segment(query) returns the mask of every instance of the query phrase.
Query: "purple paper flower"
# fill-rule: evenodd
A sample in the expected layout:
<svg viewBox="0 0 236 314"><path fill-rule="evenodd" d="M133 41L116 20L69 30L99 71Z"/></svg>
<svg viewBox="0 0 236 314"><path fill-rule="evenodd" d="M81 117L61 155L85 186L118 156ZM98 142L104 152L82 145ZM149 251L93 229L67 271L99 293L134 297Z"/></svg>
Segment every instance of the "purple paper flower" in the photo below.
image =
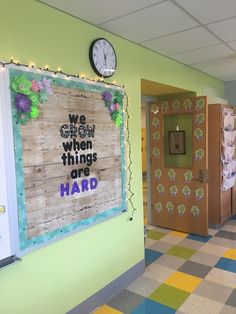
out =
<svg viewBox="0 0 236 314"><path fill-rule="evenodd" d="M114 104L111 104L109 107L109 112L112 113L116 110L114 109L116 109Z"/></svg>
<svg viewBox="0 0 236 314"><path fill-rule="evenodd" d="M15 100L16 108L21 111L24 112L31 112L31 107L32 103L31 99L29 99L27 95L19 93L17 94L16 95Z"/></svg>
<svg viewBox="0 0 236 314"><path fill-rule="evenodd" d="M40 90L44 90L45 91L50 95L54 94L53 93L51 87L51 81L50 79L46 79L46 77L44 77L41 81L37 81L38 86Z"/></svg>
<svg viewBox="0 0 236 314"><path fill-rule="evenodd" d="M110 92L107 91L103 92L103 95L102 93L104 101L106 102L110 102L112 99L112 94Z"/></svg>

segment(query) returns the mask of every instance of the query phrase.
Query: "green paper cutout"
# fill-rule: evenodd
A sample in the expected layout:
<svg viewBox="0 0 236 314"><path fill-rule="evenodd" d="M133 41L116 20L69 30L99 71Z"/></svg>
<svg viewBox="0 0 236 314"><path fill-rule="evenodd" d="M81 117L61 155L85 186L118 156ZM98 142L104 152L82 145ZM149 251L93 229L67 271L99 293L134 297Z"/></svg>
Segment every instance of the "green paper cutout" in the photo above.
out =
<svg viewBox="0 0 236 314"><path fill-rule="evenodd" d="M158 159L160 156L160 150L156 147L154 147L153 151L153 155Z"/></svg>
<svg viewBox="0 0 236 314"><path fill-rule="evenodd" d="M204 109L205 105L205 99L201 98L203 99L198 99L196 102L196 104L195 111L199 111L203 109Z"/></svg>
<svg viewBox="0 0 236 314"><path fill-rule="evenodd" d="M157 213L160 213L163 208L162 204L163 203L159 202L155 204L155 209Z"/></svg>
<svg viewBox="0 0 236 314"><path fill-rule="evenodd" d="M159 111L159 107L155 104L152 104L151 109L152 114L153 113L157 113Z"/></svg>
<svg viewBox="0 0 236 314"><path fill-rule="evenodd" d="M159 141L160 137L160 133L161 132L157 131L153 133L153 140Z"/></svg>
<svg viewBox="0 0 236 314"><path fill-rule="evenodd" d="M204 123L205 119L205 113L200 113L196 115L195 122L198 126L199 125L203 123Z"/></svg>
<svg viewBox="0 0 236 314"><path fill-rule="evenodd" d="M192 106L192 102L188 99L186 99L183 104L184 109L187 110L191 110Z"/></svg>
<svg viewBox="0 0 236 314"><path fill-rule="evenodd" d="M160 195L164 195L165 189L163 185L162 184L158 184L157 189L157 190Z"/></svg>
<svg viewBox="0 0 236 314"><path fill-rule="evenodd" d="M193 205L195 206L192 206L191 210L190 210L192 214L194 217L198 217L200 214L200 210L197 206Z"/></svg>
<svg viewBox="0 0 236 314"><path fill-rule="evenodd" d="M196 128L194 131L194 135L197 139L198 140L202 140L203 138L203 134L204 134L203 130L199 129L201 128Z"/></svg>
<svg viewBox="0 0 236 314"><path fill-rule="evenodd" d="M159 179L161 178L162 174L162 173L161 169L158 169L154 171L155 175L156 178Z"/></svg>
<svg viewBox="0 0 236 314"><path fill-rule="evenodd" d="M204 198L204 189L203 188L199 188L195 190L195 196L197 200L200 200Z"/></svg>
<svg viewBox="0 0 236 314"><path fill-rule="evenodd" d="M174 110L175 111L179 111L180 107L180 103L179 100L175 100L172 104L172 106Z"/></svg>
<svg viewBox="0 0 236 314"><path fill-rule="evenodd" d="M162 112L165 113L168 111L169 105L167 101L165 101L161 104Z"/></svg>
<svg viewBox="0 0 236 314"><path fill-rule="evenodd" d="M198 149L200 150L195 151L195 160L200 160L204 158L205 157L204 150L202 149Z"/></svg>
<svg viewBox="0 0 236 314"><path fill-rule="evenodd" d="M171 193L172 194L170 195L175 197L177 195L178 191L177 186L176 185L172 185L169 189Z"/></svg>
<svg viewBox="0 0 236 314"><path fill-rule="evenodd" d="M174 206L172 202L170 201L169 200L166 204L166 207L169 213L173 214L174 208Z"/></svg>
<svg viewBox="0 0 236 314"><path fill-rule="evenodd" d="M171 181L174 181L176 176L176 172L172 169L169 169L168 174L169 177Z"/></svg>
<svg viewBox="0 0 236 314"><path fill-rule="evenodd" d="M159 127L160 122L158 118L153 118L152 123L153 126L157 128L158 127Z"/></svg>
<svg viewBox="0 0 236 314"><path fill-rule="evenodd" d="M181 205L178 205L177 209L178 207L178 214L181 216L183 216L186 211L186 208L184 204L179 204Z"/></svg>
<svg viewBox="0 0 236 314"><path fill-rule="evenodd" d="M191 193L191 189L187 186L184 186L182 190L182 192L186 198L190 198Z"/></svg>
<svg viewBox="0 0 236 314"><path fill-rule="evenodd" d="M193 175L191 171L187 171L187 173L186 171L184 175L186 183L190 183L193 177Z"/></svg>

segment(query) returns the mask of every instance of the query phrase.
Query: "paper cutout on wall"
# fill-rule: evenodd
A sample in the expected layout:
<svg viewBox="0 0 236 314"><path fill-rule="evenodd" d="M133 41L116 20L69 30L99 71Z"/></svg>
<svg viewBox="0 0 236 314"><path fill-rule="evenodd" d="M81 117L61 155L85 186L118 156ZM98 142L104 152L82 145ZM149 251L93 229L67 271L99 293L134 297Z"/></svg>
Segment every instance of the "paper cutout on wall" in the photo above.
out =
<svg viewBox="0 0 236 314"><path fill-rule="evenodd" d="M159 127L160 122L158 118L153 118L152 123L152 124L155 128Z"/></svg>
<svg viewBox="0 0 236 314"><path fill-rule="evenodd" d="M199 188L195 190L195 196L197 200L200 200L204 198L204 189L203 188Z"/></svg>
<svg viewBox="0 0 236 314"><path fill-rule="evenodd" d="M200 214L200 210L197 206L193 205L195 206L192 206L190 212L191 210L191 212L194 217L198 217Z"/></svg>
<svg viewBox="0 0 236 314"><path fill-rule="evenodd" d="M160 213L162 211L163 207L161 202L159 202L155 204L155 209L157 213Z"/></svg>
<svg viewBox="0 0 236 314"><path fill-rule="evenodd" d="M178 191L177 186L176 185L172 185L169 189L170 189L171 196L175 197L177 195Z"/></svg>
<svg viewBox="0 0 236 314"><path fill-rule="evenodd" d="M172 107L174 111L179 111L180 107L180 103L179 100L174 100L173 104L172 102Z"/></svg>
<svg viewBox="0 0 236 314"><path fill-rule="evenodd" d="M184 173L185 181L186 183L190 183L193 177L193 175L191 171L188 171Z"/></svg>
<svg viewBox="0 0 236 314"><path fill-rule="evenodd" d="M159 181L162 175L162 173L161 169L157 169L156 171L155 169L155 176Z"/></svg>
<svg viewBox="0 0 236 314"><path fill-rule="evenodd" d="M159 141L160 137L160 133L161 132L157 131L153 133L153 140Z"/></svg>
<svg viewBox="0 0 236 314"><path fill-rule="evenodd" d="M160 149L159 149L156 147L155 146L153 150L153 154L158 160L160 156Z"/></svg>
<svg viewBox="0 0 236 314"><path fill-rule="evenodd" d="M205 114L204 113L200 113L196 115L195 122L198 126L199 125L205 122Z"/></svg>
<svg viewBox="0 0 236 314"><path fill-rule="evenodd" d="M197 149L199 150L195 151L195 160L199 161L200 160L204 158L205 157L204 150L202 149Z"/></svg>
<svg viewBox="0 0 236 314"><path fill-rule="evenodd" d="M191 103L190 99L186 99L183 104L184 109L187 110L191 110L192 106L192 101Z"/></svg>
<svg viewBox="0 0 236 314"><path fill-rule="evenodd" d="M191 189L187 186L184 186L182 190L182 192L186 198L190 198L191 193Z"/></svg>
<svg viewBox="0 0 236 314"><path fill-rule="evenodd" d="M159 111L159 107L155 104L152 104L151 108L151 112L155 114L156 113Z"/></svg>
<svg viewBox="0 0 236 314"><path fill-rule="evenodd" d="M180 206L179 204L177 208L178 210L178 214L181 216L183 216L186 211L186 208L184 204L180 204Z"/></svg>
<svg viewBox="0 0 236 314"><path fill-rule="evenodd" d="M165 101L161 104L162 112L165 113L168 111L169 105L167 101Z"/></svg>
<svg viewBox="0 0 236 314"><path fill-rule="evenodd" d="M176 171L175 173L174 169L169 169L168 171L168 175L171 181L174 181L176 177Z"/></svg>
<svg viewBox="0 0 236 314"><path fill-rule="evenodd" d="M164 195L165 189L163 185L162 184L158 184L157 189L158 193L162 196Z"/></svg>
<svg viewBox="0 0 236 314"><path fill-rule="evenodd" d="M201 128L196 128L194 131L194 135L197 139L199 141L203 139L203 134L204 134L203 130L199 129Z"/></svg>
<svg viewBox="0 0 236 314"><path fill-rule="evenodd" d="M195 111L198 112L202 110L203 108L204 110L205 104L205 100L203 97L202 99L198 99L196 102Z"/></svg>
<svg viewBox="0 0 236 314"><path fill-rule="evenodd" d="M173 214L174 208L174 206L172 202L170 201L169 200L166 204L166 208L170 214Z"/></svg>

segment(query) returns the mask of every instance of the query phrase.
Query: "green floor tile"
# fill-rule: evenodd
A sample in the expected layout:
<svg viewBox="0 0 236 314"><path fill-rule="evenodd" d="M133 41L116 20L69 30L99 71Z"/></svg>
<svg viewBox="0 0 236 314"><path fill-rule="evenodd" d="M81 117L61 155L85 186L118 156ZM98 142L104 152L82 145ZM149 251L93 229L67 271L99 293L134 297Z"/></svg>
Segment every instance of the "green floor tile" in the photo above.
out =
<svg viewBox="0 0 236 314"><path fill-rule="evenodd" d="M151 239L158 240L165 236L167 234L165 233L164 233L152 230L149 230L147 234L147 237Z"/></svg>
<svg viewBox="0 0 236 314"><path fill-rule="evenodd" d="M163 284L153 292L148 298L154 301L158 302L162 304L170 307L176 310L180 307L190 294L190 293L187 292L165 284Z"/></svg>
<svg viewBox="0 0 236 314"><path fill-rule="evenodd" d="M175 245L177 246L174 246L166 253L170 255L179 257L185 259L189 259L193 254L197 252L197 251L192 249L186 248L179 246Z"/></svg>

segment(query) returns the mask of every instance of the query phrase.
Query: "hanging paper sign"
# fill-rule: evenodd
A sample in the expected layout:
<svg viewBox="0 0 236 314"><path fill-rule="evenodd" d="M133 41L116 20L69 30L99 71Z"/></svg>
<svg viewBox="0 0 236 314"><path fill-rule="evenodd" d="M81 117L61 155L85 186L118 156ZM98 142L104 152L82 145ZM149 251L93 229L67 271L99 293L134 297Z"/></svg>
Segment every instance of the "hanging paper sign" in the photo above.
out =
<svg viewBox="0 0 236 314"><path fill-rule="evenodd" d="M13 126L15 149L19 227L20 251L25 250L74 231L78 231L119 214L127 209L126 198L125 147L124 141L123 90L115 87L108 88L102 83L91 83L86 80L57 78L34 71L28 71L11 68L9 72L11 91ZM111 96L109 107L106 97Z"/></svg>

